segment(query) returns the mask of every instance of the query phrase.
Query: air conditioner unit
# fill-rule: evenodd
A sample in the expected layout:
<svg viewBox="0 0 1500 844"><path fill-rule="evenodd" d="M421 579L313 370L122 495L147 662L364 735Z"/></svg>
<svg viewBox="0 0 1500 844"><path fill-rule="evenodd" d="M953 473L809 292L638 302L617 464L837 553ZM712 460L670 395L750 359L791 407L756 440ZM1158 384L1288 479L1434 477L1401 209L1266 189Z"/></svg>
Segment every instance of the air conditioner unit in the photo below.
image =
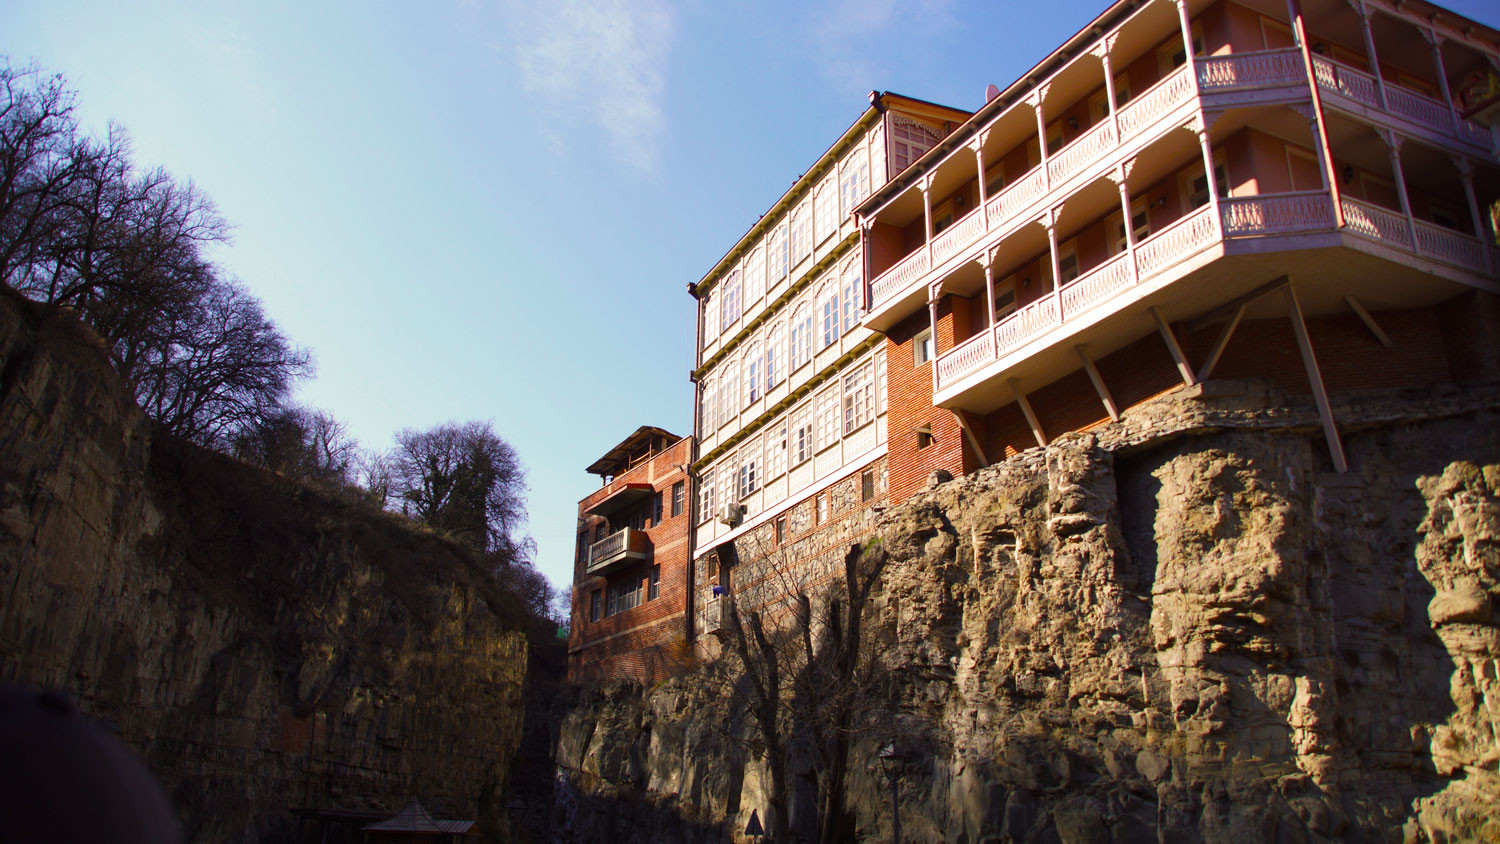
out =
<svg viewBox="0 0 1500 844"><path fill-rule="evenodd" d="M742 520L745 510L744 506L738 503L730 502L723 505L720 510L719 519L723 524L731 526L737 526Z"/></svg>

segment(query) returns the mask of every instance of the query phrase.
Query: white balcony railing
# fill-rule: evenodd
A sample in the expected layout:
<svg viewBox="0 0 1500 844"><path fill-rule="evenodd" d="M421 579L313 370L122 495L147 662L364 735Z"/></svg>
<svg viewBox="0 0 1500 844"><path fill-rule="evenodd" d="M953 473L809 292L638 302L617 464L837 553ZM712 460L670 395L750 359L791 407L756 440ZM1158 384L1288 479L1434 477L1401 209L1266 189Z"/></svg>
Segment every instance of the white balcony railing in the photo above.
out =
<svg viewBox="0 0 1500 844"><path fill-rule="evenodd" d="M1211 92L1227 89L1240 89L1305 84L1305 71L1299 49L1294 48L1270 50L1195 58L1200 91Z"/></svg>
<svg viewBox="0 0 1500 844"><path fill-rule="evenodd" d="M1196 252L1216 238L1216 231L1211 207L1205 206L1171 225L1139 244L1136 250L1138 272L1141 279L1154 275Z"/></svg>
<svg viewBox="0 0 1500 844"><path fill-rule="evenodd" d="M877 305L896 295L929 269L929 254L927 249L918 249L875 279L871 286L872 305Z"/></svg>
<svg viewBox="0 0 1500 844"><path fill-rule="evenodd" d="M1335 92L1358 103L1375 108L1379 108L1379 99L1377 85L1372 75L1321 56L1313 56L1314 73L1319 87Z"/></svg>
<svg viewBox="0 0 1500 844"><path fill-rule="evenodd" d="M1386 107L1390 113L1443 134L1455 133L1468 143L1487 148L1491 142L1490 132L1486 127L1460 116L1455 127L1454 115L1442 101L1386 81L1384 83ZM1320 87L1337 93L1368 107L1380 108L1379 90L1375 78L1369 73L1320 56L1313 56L1314 73Z"/></svg>
<svg viewBox="0 0 1500 844"><path fill-rule="evenodd" d="M1082 170L1097 160L1116 144L1112 123L1106 120L1096 125L1049 157L1047 163L1049 177L1052 183L1059 184Z"/></svg>
<svg viewBox="0 0 1500 844"><path fill-rule="evenodd" d="M1165 116L1193 94L1193 80L1188 74L1188 68L1184 66L1174 71L1125 105L1118 112L1121 140L1128 139Z"/></svg>
<svg viewBox="0 0 1500 844"><path fill-rule="evenodd" d="M1062 318L1066 320L1110 298L1133 284L1133 272L1128 251L1121 253L1061 288L1061 300Z"/></svg>
<svg viewBox="0 0 1500 844"><path fill-rule="evenodd" d="M1340 201L1346 226L1350 231L1385 244L1408 250L1412 250L1411 230L1406 217L1402 214L1365 202L1345 197Z"/></svg>
<svg viewBox="0 0 1500 844"><path fill-rule="evenodd" d="M590 546L587 573L592 574L601 573L621 560L630 559L643 559L649 555L649 541L647 535L641 531L627 527L604 537Z"/></svg>
<svg viewBox="0 0 1500 844"><path fill-rule="evenodd" d="M1480 240L1469 235L1423 221L1414 221L1418 254L1457 266L1481 272L1485 271L1485 246Z"/></svg>
<svg viewBox="0 0 1500 844"><path fill-rule="evenodd" d="M1332 203L1328 194L1322 190L1224 199L1220 201L1223 229L1225 237L1278 234L1331 229L1333 225Z"/></svg>
<svg viewBox="0 0 1500 844"><path fill-rule="evenodd" d="M1060 324L1061 318L1058 306L1058 297L1054 292L1017 310L1004 320L999 321L995 329L995 353L999 355L1023 344L1032 338Z"/></svg>
<svg viewBox="0 0 1500 844"><path fill-rule="evenodd" d="M987 330L970 338L946 354L939 358L936 377L939 386L950 383L995 358L994 333Z"/></svg>
<svg viewBox="0 0 1500 844"><path fill-rule="evenodd" d="M932 259L934 263L941 262L959 251L985 231L985 221L982 209L975 209L939 234L932 242Z"/></svg>
<svg viewBox="0 0 1500 844"><path fill-rule="evenodd" d="M988 225L992 228L1013 216L1022 209L1028 206L1045 193L1047 184L1043 169L1037 166L1027 174L1006 187L998 194L987 201L986 214Z"/></svg>

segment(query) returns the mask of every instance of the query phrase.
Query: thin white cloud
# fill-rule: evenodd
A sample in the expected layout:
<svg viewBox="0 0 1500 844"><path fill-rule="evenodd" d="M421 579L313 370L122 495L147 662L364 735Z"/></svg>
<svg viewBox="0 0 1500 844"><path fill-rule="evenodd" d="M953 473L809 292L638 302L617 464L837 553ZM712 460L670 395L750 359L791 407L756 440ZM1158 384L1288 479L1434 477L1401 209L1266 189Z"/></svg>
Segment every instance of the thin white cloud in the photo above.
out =
<svg viewBox="0 0 1500 844"><path fill-rule="evenodd" d="M503 0L507 32L502 44L488 45L515 58L524 90L537 101L553 123L544 129L551 142L560 149L569 146L568 136L579 131L600 131L617 159L641 173L655 173L666 122L663 106L665 68L674 30L672 13L661 0L554 0L548 4L526 0Z"/></svg>

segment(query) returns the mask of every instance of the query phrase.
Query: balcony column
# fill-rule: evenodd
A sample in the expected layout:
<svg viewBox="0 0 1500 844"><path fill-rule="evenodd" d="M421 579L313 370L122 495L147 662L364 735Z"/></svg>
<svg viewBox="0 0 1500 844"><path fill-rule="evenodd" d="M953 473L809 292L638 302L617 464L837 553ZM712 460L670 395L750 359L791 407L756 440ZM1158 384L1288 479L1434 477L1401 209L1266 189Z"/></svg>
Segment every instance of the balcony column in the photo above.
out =
<svg viewBox="0 0 1500 844"><path fill-rule="evenodd" d="M1184 46L1185 62L1188 69L1188 73L1196 89L1197 81L1197 71L1191 29L1191 23L1188 13L1186 0L1175 0Z"/></svg>
<svg viewBox="0 0 1500 844"><path fill-rule="evenodd" d="M994 291L993 266L993 257L996 251L986 250L984 254L978 259L984 272L987 303L988 325L990 331L994 332L996 321L996 315Z"/></svg>
<svg viewBox="0 0 1500 844"><path fill-rule="evenodd" d="M1220 201L1208 127L1200 114L1192 120L1189 128L1193 129L1198 136L1204 162L1209 201L1214 228L1221 240L1223 235L1220 211Z"/></svg>
<svg viewBox="0 0 1500 844"><path fill-rule="evenodd" d="M930 191L932 183L932 176L929 172L921 178L920 184L923 200L925 241L924 248L928 253L928 267L931 268L931 244L934 234L933 230L932 209L930 197Z"/></svg>
<svg viewBox="0 0 1500 844"><path fill-rule="evenodd" d="M1094 54L1101 60L1105 81L1107 106L1114 139L1117 143L1120 136L1116 100L1116 95L1110 58L1110 52L1116 40L1116 35L1112 34L1105 37L1094 50Z"/></svg>
<svg viewBox="0 0 1500 844"><path fill-rule="evenodd" d="M1437 74L1441 96L1448 111L1454 132L1459 131L1460 119L1451 92L1441 52L1441 45L1445 39L1434 30L1424 29L1421 32L1430 45Z"/></svg>
<svg viewBox="0 0 1500 844"><path fill-rule="evenodd" d="M988 130L977 133L976 137L969 145L975 154L978 174L978 195L979 209L982 216L987 214L987 202L985 168L983 152L983 147L988 136ZM988 229L988 217L984 216L985 228Z"/></svg>
<svg viewBox="0 0 1500 844"><path fill-rule="evenodd" d="M1404 139L1392 130L1376 130L1387 146L1389 160L1402 212L1408 223L1408 231L1411 249L1415 252L1417 248L1415 225L1400 159L1399 150Z"/></svg>
<svg viewBox="0 0 1500 844"><path fill-rule="evenodd" d="M1136 248L1133 229L1133 219L1127 181L1127 167L1123 162L1107 177L1116 184L1119 192L1122 211L1122 217L1126 240L1126 249L1131 267L1131 272L1133 281L1139 282L1139 270L1134 257Z"/></svg>
<svg viewBox="0 0 1500 844"><path fill-rule="evenodd" d="M1056 229L1056 224L1060 214L1060 207L1047 210L1041 219L1047 233L1049 248L1051 279L1053 286L1053 293L1060 289L1060 260Z"/></svg>
<svg viewBox="0 0 1500 844"><path fill-rule="evenodd" d="M1355 0L1353 7L1360 19L1363 36L1367 52L1368 66L1369 72L1374 76L1380 105L1383 110L1388 110L1387 99L1385 84L1379 70L1377 53L1373 36L1371 21L1371 12L1362 0Z"/></svg>
<svg viewBox="0 0 1500 844"><path fill-rule="evenodd" d="M1487 272L1493 273L1491 242L1487 235L1474 186L1473 173L1473 164L1467 157L1453 155L1452 160L1459 172L1463 186L1470 214L1473 233L1484 245L1482 251Z"/></svg>
<svg viewBox="0 0 1500 844"><path fill-rule="evenodd" d="M1050 179L1047 165L1049 153L1047 147L1045 122L1042 104L1044 99L1047 85L1039 87L1027 97L1027 102L1033 106L1035 113L1038 135L1038 142L1040 157L1039 167L1041 168L1044 189L1050 189Z"/></svg>
<svg viewBox="0 0 1500 844"><path fill-rule="evenodd" d="M939 367L936 360L940 357L938 338L939 338L937 323L937 310L941 294L939 284L929 285L928 307L930 322L930 334L932 341L932 350L933 364L930 368L932 373L933 388L934 394L939 386L938 381Z"/></svg>

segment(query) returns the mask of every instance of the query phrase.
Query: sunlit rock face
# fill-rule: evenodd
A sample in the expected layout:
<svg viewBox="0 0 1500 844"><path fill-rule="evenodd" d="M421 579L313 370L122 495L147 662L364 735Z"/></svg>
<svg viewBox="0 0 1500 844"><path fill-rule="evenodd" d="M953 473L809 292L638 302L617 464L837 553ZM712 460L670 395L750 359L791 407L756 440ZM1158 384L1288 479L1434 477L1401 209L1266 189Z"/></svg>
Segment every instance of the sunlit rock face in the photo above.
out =
<svg viewBox="0 0 1500 844"><path fill-rule="evenodd" d="M1315 411L1260 384L1221 382L1175 393L1129 411L1121 423L1067 438L936 488L883 515L879 540L892 557L873 616L888 682L869 710L883 713L855 742L848 828L860 840L891 840L893 790L874 753L892 738L904 748L895 790L902 833L911 840L976 844L1004 841L1461 841L1500 837L1500 420L1500 393L1491 388L1364 395L1335 406L1352 471L1334 473ZM557 762L570 791L570 841L629 831L668 816L685 824L676 840L698 841L743 828L753 808L764 814L764 778L751 746L725 740L740 727L722 691L688 677L642 694L619 690L584 699L565 723Z"/></svg>
<svg viewBox="0 0 1500 844"><path fill-rule="evenodd" d="M88 334L63 315L46 318L31 305L0 299L0 678L70 691L85 711L109 720L161 777L191 841L248 841L297 835L296 807L395 811L413 796L464 819L484 818L519 741L527 646L514 621L492 611L493 583L459 548L416 534L396 520L327 498L221 456L153 435Z"/></svg>

